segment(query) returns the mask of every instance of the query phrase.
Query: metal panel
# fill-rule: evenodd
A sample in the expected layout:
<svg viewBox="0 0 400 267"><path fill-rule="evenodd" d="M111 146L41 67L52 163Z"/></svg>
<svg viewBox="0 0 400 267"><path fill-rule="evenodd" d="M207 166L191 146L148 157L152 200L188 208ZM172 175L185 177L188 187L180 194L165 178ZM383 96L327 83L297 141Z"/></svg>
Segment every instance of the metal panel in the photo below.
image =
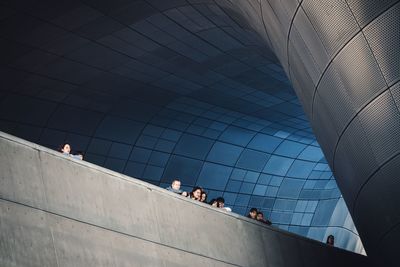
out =
<svg viewBox="0 0 400 267"><path fill-rule="evenodd" d="M363 184L368 178L379 166L376 160L368 139L357 116L354 119L343 134L337 146L334 161L334 168L333 170L335 175L342 178L337 180L339 186L345 198L350 211L351 213L354 207L354 203L357 196L358 192ZM353 218L356 223L360 220L358 217Z"/></svg>
<svg viewBox="0 0 400 267"><path fill-rule="evenodd" d="M359 25L363 27L373 20L377 16L383 11L398 1L399 0L378 0L380 1L372 0L346 0Z"/></svg>
<svg viewBox="0 0 400 267"><path fill-rule="evenodd" d="M365 35L370 46L382 71L387 83L391 85L400 79L400 52L399 48L400 40L400 2L384 13L364 29Z"/></svg>

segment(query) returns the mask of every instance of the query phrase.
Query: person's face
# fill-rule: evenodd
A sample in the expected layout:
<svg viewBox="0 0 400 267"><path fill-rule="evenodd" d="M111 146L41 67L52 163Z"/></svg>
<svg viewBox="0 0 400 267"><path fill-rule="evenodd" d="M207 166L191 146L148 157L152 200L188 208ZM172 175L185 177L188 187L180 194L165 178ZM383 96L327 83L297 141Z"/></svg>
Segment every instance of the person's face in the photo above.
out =
<svg viewBox="0 0 400 267"><path fill-rule="evenodd" d="M254 219L256 218L257 214L255 211L251 211L253 212L250 212L250 217Z"/></svg>
<svg viewBox="0 0 400 267"><path fill-rule="evenodd" d="M193 194L193 195L196 200L200 200L201 196L201 191L202 190L198 189L194 191Z"/></svg>
<svg viewBox="0 0 400 267"><path fill-rule="evenodd" d="M219 208L223 208L224 206L224 202L218 202L218 206Z"/></svg>
<svg viewBox="0 0 400 267"><path fill-rule="evenodd" d="M172 188L175 190L179 190L181 185L181 182L179 181L174 181L172 184Z"/></svg>
<svg viewBox="0 0 400 267"><path fill-rule="evenodd" d="M206 195L207 194L203 193L201 195L201 202L204 202L206 199Z"/></svg>
<svg viewBox="0 0 400 267"><path fill-rule="evenodd" d="M263 219L263 214L257 214L256 217L257 215L257 220L263 220L264 218Z"/></svg>
<svg viewBox="0 0 400 267"><path fill-rule="evenodd" d="M69 144L65 144L63 148L62 147L62 152L67 153L69 154L71 150L71 148Z"/></svg>

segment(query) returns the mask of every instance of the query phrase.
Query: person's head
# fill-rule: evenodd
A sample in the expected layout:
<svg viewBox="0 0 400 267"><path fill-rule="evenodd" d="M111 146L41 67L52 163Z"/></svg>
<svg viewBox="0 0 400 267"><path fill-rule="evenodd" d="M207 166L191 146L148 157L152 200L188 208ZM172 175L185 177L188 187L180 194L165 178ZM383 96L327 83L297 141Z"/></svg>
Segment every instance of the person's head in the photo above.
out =
<svg viewBox="0 0 400 267"><path fill-rule="evenodd" d="M249 218L256 219L257 215L257 209L255 208L251 208L248 215Z"/></svg>
<svg viewBox="0 0 400 267"><path fill-rule="evenodd" d="M256 214L256 219L259 221L264 221L264 217L262 212L260 211L259 210Z"/></svg>
<svg viewBox="0 0 400 267"><path fill-rule="evenodd" d="M225 201L223 197L219 197L216 199L217 203L217 207L220 208L224 208L224 203Z"/></svg>
<svg viewBox="0 0 400 267"><path fill-rule="evenodd" d="M200 201L202 202L206 202L207 200L207 194L204 190L201 194L201 198Z"/></svg>
<svg viewBox="0 0 400 267"><path fill-rule="evenodd" d="M70 144L66 143L62 144L60 148L60 152L67 154L70 154L71 150L71 148Z"/></svg>
<svg viewBox="0 0 400 267"><path fill-rule="evenodd" d="M202 188L200 187L194 187L191 193L190 194L190 198L197 200L199 200L200 202L202 192Z"/></svg>
<svg viewBox="0 0 400 267"><path fill-rule="evenodd" d="M212 199L209 203L211 206L216 207L217 207L217 203L218 204L216 199Z"/></svg>
<svg viewBox="0 0 400 267"><path fill-rule="evenodd" d="M329 235L327 238L327 239L326 243L331 246L334 246L334 236L333 235Z"/></svg>
<svg viewBox="0 0 400 267"><path fill-rule="evenodd" d="M175 179L172 183L171 186L173 189L178 191L179 189L180 191L181 182L179 180Z"/></svg>

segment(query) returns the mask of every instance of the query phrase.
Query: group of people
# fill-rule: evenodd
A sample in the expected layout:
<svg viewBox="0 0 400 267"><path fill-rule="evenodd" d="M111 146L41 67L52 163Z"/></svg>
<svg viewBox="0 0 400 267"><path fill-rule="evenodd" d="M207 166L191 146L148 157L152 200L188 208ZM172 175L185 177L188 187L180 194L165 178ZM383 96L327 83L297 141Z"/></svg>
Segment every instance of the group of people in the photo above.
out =
<svg viewBox="0 0 400 267"><path fill-rule="evenodd" d="M176 179L174 180L173 180L170 186L166 188L166 189L170 191L192 199L198 201L205 203L207 203L212 206L218 208L224 209L227 211L232 211L231 207L226 207L224 198L222 197L215 198L207 202L207 194L205 190L198 186L194 187L192 191L190 193L184 192L186 191L181 190L181 184L180 180ZM260 213L262 215L263 215L261 211ZM269 226L271 223L267 220L269 222Z"/></svg>
<svg viewBox="0 0 400 267"><path fill-rule="evenodd" d="M185 191L181 190L181 183L179 179L174 179L170 186L165 189L170 191L200 202L207 203L207 194L205 190L198 186L194 187L192 191L189 193ZM77 159L83 160L84 155L82 151L78 151L74 154L71 153L72 149L70 143L65 143L60 146L61 147L57 150L65 155L70 156ZM255 208L251 208L247 216L248 218L253 219L271 226L272 222L265 218L263 212L259 211ZM232 211L230 207L225 207L225 201L223 197L218 197L208 202L212 206L218 208L224 209L227 211ZM326 242L329 246L334 246L334 235L329 235Z"/></svg>
<svg viewBox="0 0 400 267"><path fill-rule="evenodd" d="M60 152L64 154L65 155L70 156L77 159L83 160L83 157L84 155L82 151L76 151L76 153L74 154L70 153L72 152L71 145L68 143L63 143L58 150Z"/></svg>
<svg viewBox="0 0 400 267"><path fill-rule="evenodd" d="M260 211L259 211L255 208L251 208L247 217L258 221L264 223L268 225L269 225L273 224L269 220L264 218L264 214Z"/></svg>

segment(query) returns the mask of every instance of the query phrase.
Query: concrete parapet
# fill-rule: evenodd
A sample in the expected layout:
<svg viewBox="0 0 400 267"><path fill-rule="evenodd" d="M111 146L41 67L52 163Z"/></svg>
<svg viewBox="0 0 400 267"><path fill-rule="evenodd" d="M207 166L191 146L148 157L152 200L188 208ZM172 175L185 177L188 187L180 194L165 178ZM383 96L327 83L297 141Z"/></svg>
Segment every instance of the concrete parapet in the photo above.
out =
<svg viewBox="0 0 400 267"><path fill-rule="evenodd" d="M368 266L368 258L360 255L335 248L328 247L324 244L261 224L236 214L223 211L188 199L147 183L131 178L84 161L80 161L4 133L0 133L0 266L207 266Z"/></svg>

